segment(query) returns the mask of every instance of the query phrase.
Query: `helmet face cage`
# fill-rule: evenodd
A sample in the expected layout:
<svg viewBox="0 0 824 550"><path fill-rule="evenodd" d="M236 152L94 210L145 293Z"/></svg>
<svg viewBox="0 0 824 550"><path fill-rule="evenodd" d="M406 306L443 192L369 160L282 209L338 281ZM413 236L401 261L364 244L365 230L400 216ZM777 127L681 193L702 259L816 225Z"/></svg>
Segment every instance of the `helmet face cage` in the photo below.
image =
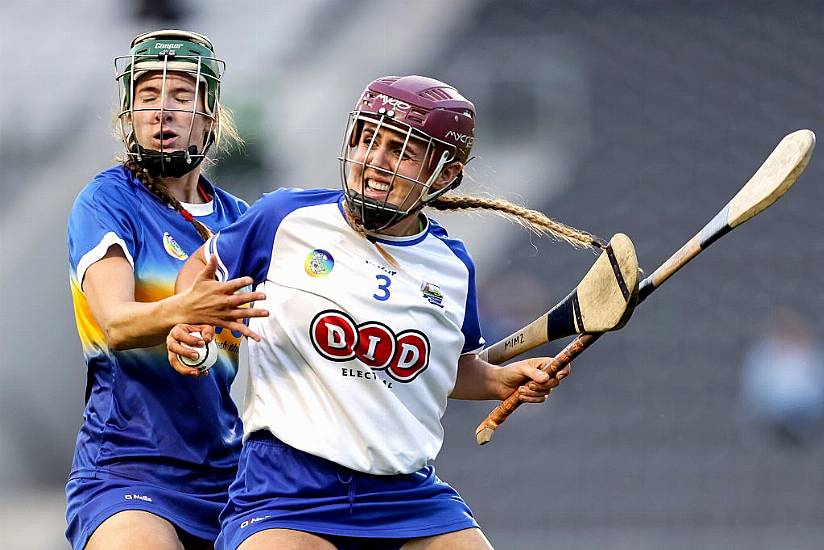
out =
<svg viewBox="0 0 824 550"><path fill-rule="evenodd" d="M378 114L356 111L350 112L340 157L341 180L345 198L350 211L367 230L379 232L416 213L429 202L457 184L448 185L442 189L430 193L433 184L441 174L445 165L457 159L453 146L406 124L393 120L393 112L381 109ZM379 166L369 162L377 138L390 132L404 141L393 167ZM412 140L424 145L424 149L417 174L413 178L399 173L402 160ZM382 201L366 197L364 193L367 184L366 169L389 177L389 187ZM412 184L407 192L397 203L389 202L389 198L399 179ZM358 154L358 149L362 148L362 133L367 130L373 132L366 145L366 151ZM425 169L434 165L431 175L424 182ZM359 176L354 176L352 171L359 171ZM409 204L410 197L415 200ZM434 158L440 152L440 158Z"/></svg>
<svg viewBox="0 0 824 550"><path fill-rule="evenodd" d="M128 155L157 175L178 177L193 169L204 159L209 148L217 140L220 85L222 75L225 69L225 62L213 56L212 45L205 36L185 31L158 31L138 36L132 43L130 55L115 57L116 81L118 85L119 105L118 119L122 138ZM159 112L162 134L165 112L179 112L191 116L186 143L191 143L196 115L210 119L203 150L199 152L196 145L187 146L183 151L164 151L162 140L159 151L148 150L137 143L134 127L135 112L154 111ZM169 72L189 74L195 81L194 96L191 109L166 108L166 94L167 76ZM135 93L137 80L149 71L158 72L162 75L159 107L135 108ZM203 93L204 110L198 110L198 103Z"/></svg>

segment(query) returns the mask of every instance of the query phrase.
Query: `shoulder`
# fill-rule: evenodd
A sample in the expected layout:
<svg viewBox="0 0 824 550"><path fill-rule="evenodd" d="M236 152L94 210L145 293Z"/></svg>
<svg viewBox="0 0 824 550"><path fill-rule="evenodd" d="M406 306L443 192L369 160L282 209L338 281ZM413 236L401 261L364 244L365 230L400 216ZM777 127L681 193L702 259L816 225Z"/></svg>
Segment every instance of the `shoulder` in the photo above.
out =
<svg viewBox="0 0 824 550"><path fill-rule="evenodd" d="M84 205L93 205L97 207L127 207L139 201L138 194L139 190L134 179L121 164L99 173L81 190L76 199L74 205L75 210Z"/></svg>
<svg viewBox="0 0 824 550"><path fill-rule="evenodd" d="M215 185L212 185L213 197L228 211L234 213L236 217L243 213L249 209L249 204L244 200L230 193Z"/></svg>
<svg viewBox="0 0 824 550"><path fill-rule="evenodd" d="M269 193L264 194L252 207L253 210L259 210L283 217L298 209L319 205L337 203L342 195L342 191L327 189L312 189L290 188L283 187Z"/></svg>
<svg viewBox="0 0 824 550"><path fill-rule="evenodd" d="M429 231L430 236L440 241L465 265L470 273L474 273L474 263L463 241L459 239L450 237L445 228L436 221L429 217L430 228Z"/></svg>

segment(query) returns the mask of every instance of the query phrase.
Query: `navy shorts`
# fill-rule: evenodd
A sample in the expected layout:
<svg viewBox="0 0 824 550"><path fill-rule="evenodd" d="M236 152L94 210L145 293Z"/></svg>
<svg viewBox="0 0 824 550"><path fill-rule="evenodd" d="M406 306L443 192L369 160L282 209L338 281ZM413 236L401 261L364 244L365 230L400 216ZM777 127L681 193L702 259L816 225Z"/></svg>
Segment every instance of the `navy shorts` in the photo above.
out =
<svg viewBox="0 0 824 550"><path fill-rule="evenodd" d="M317 534L331 541L340 548L399 548L407 539L430 536L478 527L469 508L455 490L437 477L431 465L411 474L393 475L374 475L357 472L286 445L267 432L256 432L243 444L237 477L229 489L229 502L221 515L221 532L216 543L217 550L234 550L248 537L265 529L286 528Z"/></svg>
<svg viewBox="0 0 824 550"><path fill-rule="evenodd" d="M191 494L138 481L109 477L105 478L77 477L69 479L66 486L67 508L67 525L66 536L74 550L82 550L95 530L107 519L117 513L129 510L142 510L164 518L173 524L183 538L187 535L212 541L217 537L219 529L219 515L228 497L225 491L211 495Z"/></svg>

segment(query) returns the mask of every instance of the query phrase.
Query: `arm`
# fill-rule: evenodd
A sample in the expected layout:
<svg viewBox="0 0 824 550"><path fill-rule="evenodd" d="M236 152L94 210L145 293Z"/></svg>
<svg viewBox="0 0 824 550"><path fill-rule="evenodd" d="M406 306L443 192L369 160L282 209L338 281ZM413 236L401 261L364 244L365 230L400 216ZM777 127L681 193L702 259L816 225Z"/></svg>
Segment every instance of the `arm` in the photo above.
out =
<svg viewBox="0 0 824 550"><path fill-rule="evenodd" d="M261 198L240 218L211 238L189 257L178 274L175 290L178 294L191 292L198 286L204 272L208 272L210 280L216 276L220 282L234 277L245 285L253 285L255 281L262 282L266 280L276 231L281 219L292 210L287 195L277 191ZM166 342L169 363L179 373L191 376L206 375L179 362L177 355L193 357L197 354L186 348L182 344L198 347L210 342L214 335L212 323L201 321L188 321L189 324L178 324L169 332ZM235 330L259 342L261 337L240 322ZM265 299L265 295L261 293L248 293L254 300ZM201 332L202 341L190 335L193 331ZM236 317L264 316L243 314Z"/></svg>
<svg viewBox="0 0 824 550"><path fill-rule="evenodd" d="M120 350L157 345L163 343L171 328L180 323L200 323L223 327L250 335L250 331L239 319L265 316L269 314L264 310L239 307L244 304L265 298L262 293L233 294L252 282L248 277L221 283L214 280L215 265L214 261L198 270L194 263L195 276L191 278L189 288L183 292L155 302L136 302L135 297L134 273L122 249L116 245L110 247L102 258L87 269L82 282L82 288L93 316L106 336L108 345L116 350Z"/></svg>
<svg viewBox="0 0 824 550"><path fill-rule="evenodd" d="M171 328L166 338L167 358L171 366L179 373L187 376L198 377L208 375L208 371L201 371L183 364L178 360L178 355L187 355L193 358L197 358L197 353L187 348L181 344L198 347L204 346L214 338L214 325L204 324L197 325L181 323ZM212 256L207 263L203 245L186 260L178 275L175 286L176 297L182 293L191 292L204 273L208 273L214 278L217 262L216 257ZM240 322L237 329L248 337L260 342L260 336ZM234 281L246 283L244 286L252 285L253 281L251 277L242 277ZM264 293L249 293L245 295L257 300L266 298ZM246 309L242 311L254 311L264 313L246 316L264 316L269 314L264 310ZM198 331L202 335L202 339L192 336L192 332Z"/></svg>
<svg viewBox="0 0 824 550"><path fill-rule="evenodd" d="M87 269L82 284L82 288L93 316L105 334L108 344L112 349L119 350L150 346L162 343L170 328L182 320L178 297L172 297L156 302L135 302L135 285L132 267L122 250L119 246L113 245L107 251L103 258L93 264Z"/></svg>
<svg viewBox="0 0 824 550"><path fill-rule="evenodd" d="M205 259L204 246L202 245L187 259L178 274L175 285L175 295L179 294L190 288L194 283L198 275L203 269L207 267L207 263Z"/></svg>
<svg viewBox="0 0 824 550"><path fill-rule="evenodd" d="M531 380L535 382L520 389L520 399L525 402L541 402L545 401L551 389L557 386L561 379L570 374L569 365L552 378L538 367L547 362L549 358L532 358L516 362L503 367L493 365L481 359L475 354L465 354L460 357L456 382L450 397L455 399L478 400L504 399L517 389Z"/></svg>

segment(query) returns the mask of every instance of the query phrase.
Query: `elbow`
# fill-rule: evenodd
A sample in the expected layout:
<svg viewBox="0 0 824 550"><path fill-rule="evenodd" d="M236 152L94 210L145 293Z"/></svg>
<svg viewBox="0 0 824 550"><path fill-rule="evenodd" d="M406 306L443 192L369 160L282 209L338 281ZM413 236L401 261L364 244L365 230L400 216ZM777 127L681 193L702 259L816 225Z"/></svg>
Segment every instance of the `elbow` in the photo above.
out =
<svg viewBox="0 0 824 550"><path fill-rule="evenodd" d="M122 351L129 348L122 330L112 326L105 326L103 330L108 348L114 351Z"/></svg>

